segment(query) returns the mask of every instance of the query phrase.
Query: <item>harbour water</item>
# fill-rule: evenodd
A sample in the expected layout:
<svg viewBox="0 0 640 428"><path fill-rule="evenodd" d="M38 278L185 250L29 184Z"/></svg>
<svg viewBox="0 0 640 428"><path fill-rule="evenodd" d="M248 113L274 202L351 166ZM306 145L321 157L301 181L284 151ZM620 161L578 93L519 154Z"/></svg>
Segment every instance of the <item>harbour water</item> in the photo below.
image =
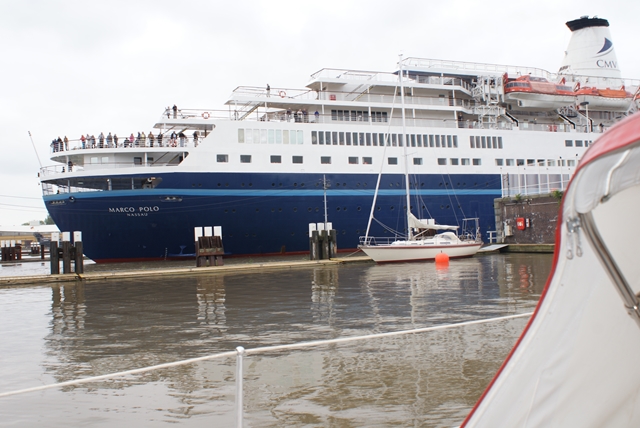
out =
<svg viewBox="0 0 640 428"><path fill-rule="evenodd" d="M250 348L395 331L531 312L535 307L550 271L552 256L548 254L496 254L452 261L448 268L440 269L433 263L378 265L363 263L263 272L213 274L209 276L174 276L163 279L117 280L35 285L0 289L0 343L2 392L67 381L233 350L238 346ZM282 351L246 356L244 367L245 427L318 426L355 427L392 426L453 427L462 422L516 341L528 317L493 323L298 350ZM170 423L196 427L234 426L235 358L231 357L87 384L0 398L0 426L155 426Z"/></svg>

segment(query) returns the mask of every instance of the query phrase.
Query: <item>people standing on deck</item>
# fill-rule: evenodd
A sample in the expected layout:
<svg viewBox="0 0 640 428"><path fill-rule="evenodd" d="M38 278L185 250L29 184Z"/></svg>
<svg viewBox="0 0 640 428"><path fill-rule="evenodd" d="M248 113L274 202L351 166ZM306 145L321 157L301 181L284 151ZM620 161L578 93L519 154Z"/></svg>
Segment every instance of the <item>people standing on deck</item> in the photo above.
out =
<svg viewBox="0 0 640 428"><path fill-rule="evenodd" d="M61 138L59 136L57 139L57 144L58 150L56 151L63 151L64 149L63 142Z"/></svg>
<svg viewBox="0 0 640 428"><path fill-rule="evenodd" d="M268 83L266 87L267 97L270 97L270 86Z"/></svg>
<svg viewBox="0 0 640 428"><path fill-rule="evenodd" d="M94 135L92 134L90 138L91 140L91 146L92 148L96 148L96 139Z"/></svg>
<svg viewBox="0 0 640 428"><path fill-rule="evenodd" d="M152 132L150 131L148 135L149 143L150 143L150 147L154 147L154 136Z"/></svg>
<svg viewBox="0 0 640 428"><path fill-rule="evenodd" d="M158 135L157 139L158 143L158 146L161 147L162 147L162 144L163 136L162 132L159 132Z"/></svg>
<svg viewBox="0 0 640 428"><path fill-rule="evenodd" d="M171 134L170 139L170 145L173 147L177 146L176 145L177 135L174 130Z"/></svg>
<svg viewBox="0 0 640 428"><path fill-rule="evenodd" d="M134 135L135 134L131 133L129 139L129 147L133 147L134 141Z"/></svg>
<svg viewBox="0 0 640 428"><path fill-rule="evenodd" d="M104 142L105 138L103 133L101 132L99 135L98 139L99 143L99 148L104 148Z"/></svg>
<svg viewBox="0 0 640 428"><path fill-rule="evenodd" d="M184 133L182 132L179 133L180 143L180 147L185 147L185 141L186 137Z"/></svg>
<svg viewBox="0 0 640 428"><path fill-rule="evenodd" d="M144 132L142 132L141 135L141 139L140 144L141 142L141 147L146 147L146 136Z"/></svg>
<svg viewBox="0 0 640 428"><path fill-rule="evenodd" d="M65 151L68 151L69 150L68 145L69 141L67 137L68 136L65 136L63 142L64 140Z"/></svg>
<svg viewBox="0 0 640 428"><path fill-rule="evenodd" d="M173 118L176 119L177 117L177 113L178 109L176 105L174 104L172 108L173 112Z"/></svg>
<svg viewBox="0 0 640 428"><path fill-rule="evenodd" d="M82 149L85 149L86 139L84 135L85 134L81 135L80 142L81 140L81 145Z"/></svg>
<svg viewBox="0 0 640 428"><path fill-rule="evenodd" d="M52 152L57 152L57 140L55 139L53 139L51 143L51 148Z"/></svg>
<svg viewBox="0 0 640 428"><path fill-rule="evenodd" d="M118 139L117 134L115 134L113 135L114 147L117 148L118 146Z"/></svg>
<svg viewBox="0 0 640 428"><path fill-rule="evenodd" d="M72 172L72 169L73 165L72 161L68 161L68 172Z"/></svg>
<svg viewBox="0 0 640 428"><path fill-rule="evenodd" d="M315 122L318 123L319 121L319 116L320 116L318 111L316 110L314 114L315 118Z"/></svg>
<svg viewBox="0 0 640 428"><path fill-rule="evenodd" d="M198 141L199 135L197 129L195 132L194 130L193 137L194 147L197 147L198 143Z"/></svg>
<svg viewBox="0 0 640 428"><path fill-rule="evenodd" d="M112 144L113 138L110 132L109 132L106 138L107 147L110 148L112 148Z"/></svg>

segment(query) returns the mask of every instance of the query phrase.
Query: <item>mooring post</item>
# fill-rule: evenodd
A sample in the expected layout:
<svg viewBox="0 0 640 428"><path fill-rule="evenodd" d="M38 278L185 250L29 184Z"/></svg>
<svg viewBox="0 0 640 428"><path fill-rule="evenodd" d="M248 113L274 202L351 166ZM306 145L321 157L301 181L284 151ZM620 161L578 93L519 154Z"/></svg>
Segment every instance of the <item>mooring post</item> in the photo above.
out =
<svg viewBox="0 0 640 428"><path fill-rule="evenodd" d="M63 268L63 273L66 274L71 273L71 241L70 243L71 237L70 232L62 232L62 246Z"/></svg>
<svg viewBox="0 0 640 428"><path fill-rule="evenodd" d="M59 254L58 249L59 233L54 231L51 235L50 248L50 268L51 274L60 274L59 267Z"/></svg>
<svg viewBox="0 0 640 428"><path fill-rule="evenodd" d="M83 274L83 260L84 260L83 256L82 231L74 231L74 247L75 251L74 266L76 274Z"/></svg>
<svg viewBox="0 0 640 428"><path fill-rule="evenodd" d="M337 254L337 232L335 229L331 229L329 238L330 244L330 248L329 253L330 253L329 257L331 258L335 258Z"/></svg>
<svg viewBox="0 0 640 428"><path fill-rule="evenodd" d="M241 345L236 348L237 355L236 360L236 427L242 428L243 424L243 361L244 349Z"/></svg>

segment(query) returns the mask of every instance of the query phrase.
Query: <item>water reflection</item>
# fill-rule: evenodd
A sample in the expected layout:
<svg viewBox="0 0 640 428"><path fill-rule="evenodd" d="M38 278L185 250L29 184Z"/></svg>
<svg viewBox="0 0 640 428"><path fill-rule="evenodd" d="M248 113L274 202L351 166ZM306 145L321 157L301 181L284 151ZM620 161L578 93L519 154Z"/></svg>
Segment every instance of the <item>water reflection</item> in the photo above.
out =
<svg viewBox="0 0 640 428"><path fill-rule="evenodd" d="M433 263L393 265L354 264L273 272L169 277L151 280L88 282L51 286L51 308L44 314L26 304L14 309L12 317L47 314L50 324L43 330L28 331L30 341L42 341L45 356L26 354L15 369L31 379L24 387L104 374L226 351L242 345L246 348L401 330L525 312L534 308L551 266L551 255L496 255L453 261L447 269L437 269ZM258 426L307 425L410 425L449 426L460 423L495 372L526 323L524 319L452 330L372 340L293 352L277 352L246 358L245 395L247 421ZM48 415L48 425L69 425L97 418L111 425L115 423L177 421L190 424L225 425L233 420L234 359L211 361L59 391L0 400L0 411L12 420L38 421L39 413ZM34 398L38 403L38 412L32 412ZM10 289L1 298L12 298Z"/></svg>

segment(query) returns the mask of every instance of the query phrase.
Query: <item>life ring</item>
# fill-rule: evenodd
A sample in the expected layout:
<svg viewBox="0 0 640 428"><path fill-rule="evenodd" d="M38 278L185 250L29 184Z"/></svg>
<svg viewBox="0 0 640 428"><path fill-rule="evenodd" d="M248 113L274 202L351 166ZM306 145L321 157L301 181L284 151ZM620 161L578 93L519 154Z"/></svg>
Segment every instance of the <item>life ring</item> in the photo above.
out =
<svg viewBox="0 0 640 428"><path fill-rule="evenodd" d="M210 118L210 114L208 112L204 112L203 114L202 112L202 116L205 120L206 119Z"/></svg>
<svg viewBox="0 0 640 428"><path fill-rule="evenodd" d="M279 91L279 95L281 98L285 98L286 96L286 92L284 91Z"/></svg>

